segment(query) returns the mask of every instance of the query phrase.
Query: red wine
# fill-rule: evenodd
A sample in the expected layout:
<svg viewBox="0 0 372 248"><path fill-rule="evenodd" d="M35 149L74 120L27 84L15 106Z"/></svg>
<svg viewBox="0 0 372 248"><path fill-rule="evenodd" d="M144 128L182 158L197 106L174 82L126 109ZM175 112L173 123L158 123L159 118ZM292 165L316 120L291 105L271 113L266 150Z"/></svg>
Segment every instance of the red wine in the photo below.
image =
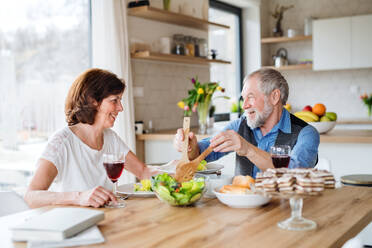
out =
<svg viewBox="0 0 372 248"><path fill-rule="evenodd" d="M116 161L118 162L108 163L103 163L104 166L106 170L108 176L114 184L121 175L124 168L124 162L122 161Z"/></svg>
<svg viewBox="0 0 372 248"><path fill-rule="evenodd" d="M274 165L275 168L288 167L290 160L290 156L286 155L272 155L271 158L272 156L272 161Z"/></svg>

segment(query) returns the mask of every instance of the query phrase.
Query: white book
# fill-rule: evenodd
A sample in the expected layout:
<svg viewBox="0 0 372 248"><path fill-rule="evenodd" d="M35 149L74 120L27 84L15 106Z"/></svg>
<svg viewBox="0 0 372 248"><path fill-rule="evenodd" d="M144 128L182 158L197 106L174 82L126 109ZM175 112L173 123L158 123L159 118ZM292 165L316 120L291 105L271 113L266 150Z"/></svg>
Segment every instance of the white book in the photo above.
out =
<svg viewBox="0 0 372 248"><path fill-rule="evenodd" d="M93 226L81 232L74 236L61 241L29 241L27 244L27 248L49 248L68 247L94 244L103 243L105 240L97 226Z"/></svg>
<svg viewBox="0 0 372 248"><path fill-rule="evenodd" d="M98 222L104 219L104 212L102 211L82 208L55 208L40 215L34 216L17 225L10 228L13 241L31 241L35 240L54 241L60 241L70 237L94 225Z"/></svg>

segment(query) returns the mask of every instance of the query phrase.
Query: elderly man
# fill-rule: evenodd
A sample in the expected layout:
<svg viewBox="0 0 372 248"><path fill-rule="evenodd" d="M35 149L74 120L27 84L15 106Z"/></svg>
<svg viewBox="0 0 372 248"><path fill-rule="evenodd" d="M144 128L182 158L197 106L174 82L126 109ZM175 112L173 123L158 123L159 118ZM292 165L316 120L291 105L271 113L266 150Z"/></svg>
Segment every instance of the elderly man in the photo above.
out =
<svg viewBox="0 0 372 248"><path fill-rule="evenodd" d="M270 168L274 168L269 151L271 146L276 145L289 145L292 150L289 168L306 167L314 167L317 162L317 157L319 142L319 134L315 128L291 114L282 106L286 104L289 92L287 80L277 71L272 69L261 69L252 73L244 79L244 84L242 92L244 115L239 119L231 122L225 127L223 131L212 138L207 138L198 142L195 135L189 132L189 158L194 159L210 145L214 148L212 153L206 158L207 162L216 160L230 152L236 151L236 162L235 175L249 175L255 177L257 172ZM184 138L183 129L178 129L174 139L174 145L177 150L181 152L182 142Z"/></svg>

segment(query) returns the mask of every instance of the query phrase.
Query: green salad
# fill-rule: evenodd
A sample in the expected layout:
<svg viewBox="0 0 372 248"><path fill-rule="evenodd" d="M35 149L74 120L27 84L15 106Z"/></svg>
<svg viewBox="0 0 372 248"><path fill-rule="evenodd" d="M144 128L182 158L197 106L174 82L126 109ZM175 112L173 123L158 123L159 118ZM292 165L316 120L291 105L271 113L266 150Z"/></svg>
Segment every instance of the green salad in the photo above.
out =
<svg viewBox="0 0 372 248"><path fill-rule="evenodd" d="M205 181L203 177L193 179L187 182L179 183L171 176L166 173L163 173L151 178L153 192L154 190L160 198L165 201L171 205L188 205L192 204L201 198L203 191L205 187Z"/></svg>

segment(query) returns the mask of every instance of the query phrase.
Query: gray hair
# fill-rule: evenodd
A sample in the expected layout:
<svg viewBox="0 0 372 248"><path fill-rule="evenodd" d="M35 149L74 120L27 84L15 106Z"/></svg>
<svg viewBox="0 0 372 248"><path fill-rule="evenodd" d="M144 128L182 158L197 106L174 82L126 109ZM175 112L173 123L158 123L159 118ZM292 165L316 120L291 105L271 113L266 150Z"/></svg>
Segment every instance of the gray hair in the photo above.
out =
<svg viewBox="0 0 372 248"><path fill-rule="evenodd" d="M259 80L259 84L258 86L260 90L265 96L269 96L273 90L278 89L280 90L281 104L285 105L287 101L289 93L289 89L288 84L286 80L282 75L281 73L276 70L269 68L262 68L253 72L249 75L244 78L243 83L244 84L251 78L256 76Z"/></svg>

